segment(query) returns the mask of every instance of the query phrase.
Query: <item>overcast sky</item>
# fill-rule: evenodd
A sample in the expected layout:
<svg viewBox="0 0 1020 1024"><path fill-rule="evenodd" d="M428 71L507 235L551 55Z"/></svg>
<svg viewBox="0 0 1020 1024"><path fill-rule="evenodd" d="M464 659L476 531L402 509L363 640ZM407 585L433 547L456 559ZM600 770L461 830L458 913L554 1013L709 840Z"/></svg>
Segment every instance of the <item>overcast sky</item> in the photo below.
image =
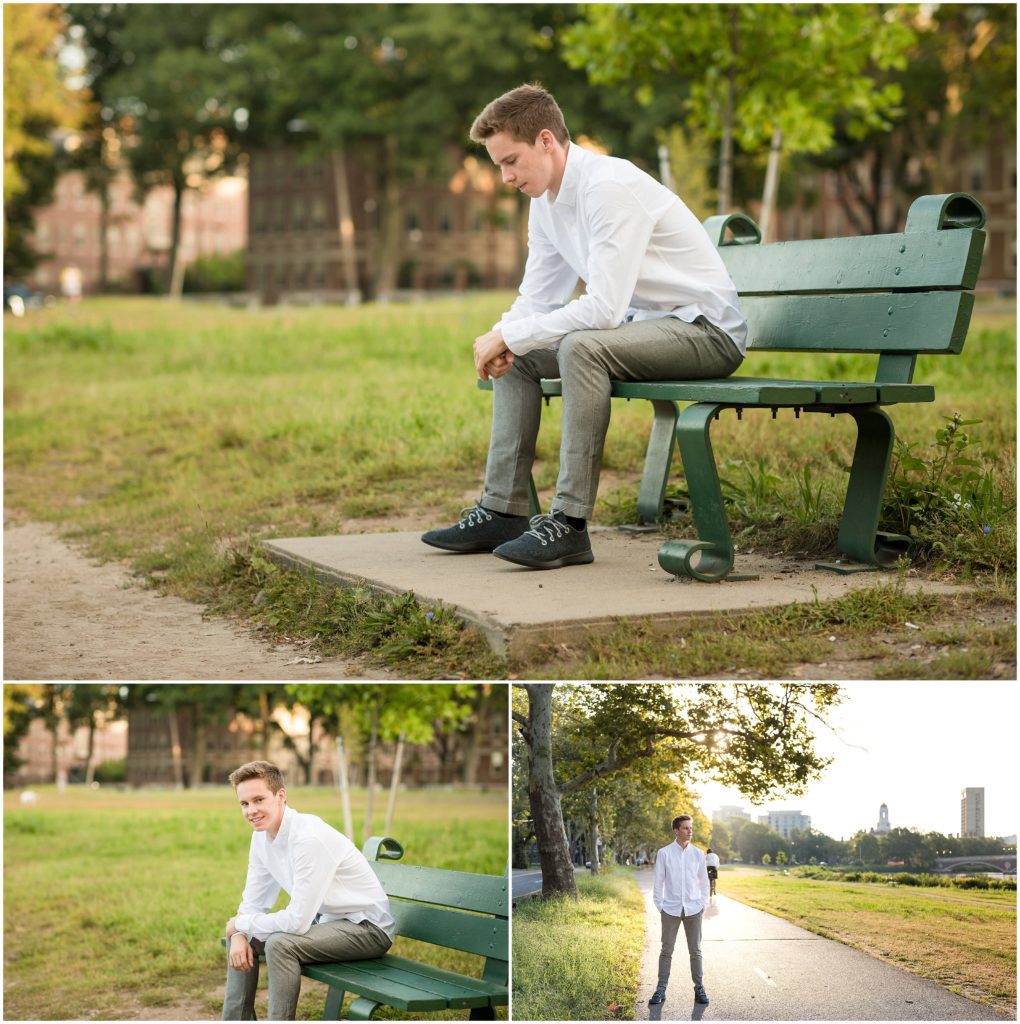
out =
<svg viewBox="0 0 1020 1024"><path fill-rule="evenodd" d="M953 834L960 832L960 790L965 787L985 787L985 835L1014 835L1017 831L1017 750L1020 744L1020 685L1016 682L889 682L850 682L843 684L848 700L829 716L837 732L820 730L817 748L836 759L819 780L811 785L804 796L774 801L756 809L736 791L711 783L700 786L702 810L709 815L723 804L739 804L755 819L768 810L799 810L811 817L812 827L837 839L848 838L858 830L875 828L881 803L888 803L890 826Z"/></svg>

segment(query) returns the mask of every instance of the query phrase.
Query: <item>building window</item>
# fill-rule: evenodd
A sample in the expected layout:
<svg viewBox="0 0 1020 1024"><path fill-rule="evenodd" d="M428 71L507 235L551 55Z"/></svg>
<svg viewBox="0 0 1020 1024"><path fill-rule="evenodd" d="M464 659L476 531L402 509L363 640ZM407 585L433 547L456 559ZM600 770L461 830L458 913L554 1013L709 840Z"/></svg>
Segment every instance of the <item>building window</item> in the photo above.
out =
<svg viewBox="0 0 1020 1024"><path fill-rule="evenodd" d="M326 222L326 205L325 200L320 196L316 196L311 203L311 223L313 227L318 229L324 227Z"/></svg>
<svg viewBox="0 0 1020 1024"><path fill-rule="evenodd" d="M986 171L986 161L984 151L978 151L972 157L970 167L970 173L969 188L976 192L985 189Z"/></svg>

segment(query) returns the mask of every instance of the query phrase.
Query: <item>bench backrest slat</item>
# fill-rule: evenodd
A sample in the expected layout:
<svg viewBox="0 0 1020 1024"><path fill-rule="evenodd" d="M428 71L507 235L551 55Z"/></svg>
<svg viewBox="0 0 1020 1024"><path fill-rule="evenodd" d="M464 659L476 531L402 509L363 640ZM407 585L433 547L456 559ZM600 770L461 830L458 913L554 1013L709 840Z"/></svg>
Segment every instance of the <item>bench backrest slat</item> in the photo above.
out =
<svg viewBox="0 0 1020 1024"><path fill-rule="evenodd" d="M506 919L490 917L395 899L391 899L390 905L399 935L445 947L503 961L509 959L509 930Z"/></svg>
<svg viewBox="0 0 1020 1024"><path fill-rule="evenodd" d="M974 303L971 292L946 292L879 294L741 296L741 307L748 324L748 348L755 351L886 352L959 353L963 347Z"/></svg>
<svg viewBox="0 0 1020 1024"><path fill-rule="evenodd" d="M369 862L390 897L503 917L509 917L508 878L381 861Z"/></svg>
<svg viewBox="0 0 1020 1024"><path fill-rule="evenodd" d="M978 230L943 230L926 232L782 242L765 245L725 245L719 251L740 295L818 293L952 289L971 289L975 287L982 260L985 232Z"/></svg>

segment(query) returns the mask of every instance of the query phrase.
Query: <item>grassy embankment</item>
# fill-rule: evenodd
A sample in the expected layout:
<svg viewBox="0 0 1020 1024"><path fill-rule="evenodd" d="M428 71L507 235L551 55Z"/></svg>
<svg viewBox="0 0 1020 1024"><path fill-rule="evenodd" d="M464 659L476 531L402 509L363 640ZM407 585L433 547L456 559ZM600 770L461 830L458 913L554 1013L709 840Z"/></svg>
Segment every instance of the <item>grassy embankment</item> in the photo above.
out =
<svg viewBox="0 0 1020 1024"><path fill-rule="evenodd" d="M229 787L179 792L163 790L124 792L71 788L61 797L53 787L40 787L37 806L21 807L15 794L4 795L4 1019L216 1019L222 1009L225 955L219 943L225 921L235 911L245 877L250 829L242 819ZM409 791L399 797L392 833L404 846L406 863L502 875L507 861L505 793ZM398 938L393 951L480 975L482 959ZM336 792L296 787L290 791L291 805L342 827ZM297 1019L321 1019L326 986L304 979ZM354 817L360 828L364 813L364 791L353 792ZM255 1011L266 1019L264 974ZM374 832L384 827L377 805ZM381 1009L383 1020L403 1016Z"/></svg>
<svg viewBox="0 0 1020 1024"><path fill-rule="evenodd" d="M633 1019L645 930L644 904L630 869L618 867L596 878L581 874L577 876L578 899L524 900L513 911L513 1018L524 1020L582 1020Z"/></svg>
<svg viewBox="0 0 1020 1024"><path fill-rule="evenodd" d="M38 312L5 326L5 482L8 513L53 523L97 557L125 559L153 586L260 622L267 632L315 637L323 653L368 652L400 664L407 676L503 677L516 668L497 661L478 638L440 611L430 618L415 604L337 593L265 564L257 554L257 541L275 536L422 528L448 519L478 494L487 449L491 398L475 389L468 342L504 308L508 295L489 294L399 306L244 311L142 299L97 300ZM938 645L945 655L924 670L928 676L987 677L995 661L1016 658L1011 625L974 626L975 609L1012 603L1015 574L1015 323L1010 314L979 312L961 357L920 357L915 379L936 385L936 402L894 410L898 433L919 462L896 464L884 528L902 532L904 518L913 519L924 552L914 568L923 574L982 581L982 597L964 599L913 598L886 624L887 587L846 607L772 613L748 626L696 628L682 646L628 626L607 643L583 646L563 663L563 652L536 652L529 675L628 676L715 674L739 665L762 675L779 675L790 662L825 660L831 632L875 662L874 676L915 675L917 667L869 641L876 629L900 628L905 617L928 632L910 639ZM767 410L748 410L741 423L727 414L713 429L737 544L743 550L831 555L854 431L844 417L771 418ZM631 520L650 421L645 403L615 403L596 522ZM747 375L868 378L876 357L809 357L753 353L741 370ZM559 436L559 405L553 404L539 444L536 478L544 499L555 482ZM932 446L936 433L957 412L981 425L967 426ZM689 518L681 512L668 531L691 533Z"/></svg>
<svg viewBox="0 0 1020 1024"><path fill-rule="evenodd" d="M917 887L800 878L768 869L724 868L720 875L718 892L790 921L817 934L837 940L922 977L929 978L948 989L1015 1015L1016 1009L1016 893Z"/></svg>

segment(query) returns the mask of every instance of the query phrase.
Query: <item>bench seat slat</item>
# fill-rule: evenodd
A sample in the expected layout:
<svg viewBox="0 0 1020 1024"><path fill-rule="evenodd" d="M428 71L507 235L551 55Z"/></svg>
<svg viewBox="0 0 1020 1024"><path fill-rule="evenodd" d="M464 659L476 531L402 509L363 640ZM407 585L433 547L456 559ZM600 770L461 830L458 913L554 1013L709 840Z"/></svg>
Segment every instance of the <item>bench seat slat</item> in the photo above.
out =
<svg viewBox="0 0 1020 1024"><path fill-rule="evenodd" d="M445 1009L448 1005L446 998L430 991L426 987L377 979L371 971L359 966L374 961L357 961L343 964L310 964L302 966L302 973L310 978L407 1011Z"/></svg>
<svg viewBox="0 0 1020 1024"><path fill-rule="evenodd" d="M975 287L982 258L985 235L981 230L939 230L926 232L779 242L766 245L730 245L720 247L719 252L741 296L756 294L865 291L916 289L971 289Z"/></svg>
<svg viewBox="0 0 1020 1024"><path fill-rule="evenodd" d="M973 293L942 292L878 294L741 296L740 305L748 324L748 350L759 351L959 353L963 349L974 301Z"/></svg>
<svg viewBox="0 0 1020 1024"><path fill-rule="evenodd" d="M490 983L399 957L389 955L381 958L337 964L309 965L304 972L309 976L342 989L375 998L384 991L389 1004L396 997L410 1004L441 999L445 1008L469 1008L493 1005L503 1005L506 1001L507 986Z"/></svg>
<svg viewBox="0 0 1020 1024"><path fill-rule="evenodd" d="M507 881L500 877L382 861L374 861L371 865L386 892L393 897L507 917L509 913L509 896Z"/></svg>

